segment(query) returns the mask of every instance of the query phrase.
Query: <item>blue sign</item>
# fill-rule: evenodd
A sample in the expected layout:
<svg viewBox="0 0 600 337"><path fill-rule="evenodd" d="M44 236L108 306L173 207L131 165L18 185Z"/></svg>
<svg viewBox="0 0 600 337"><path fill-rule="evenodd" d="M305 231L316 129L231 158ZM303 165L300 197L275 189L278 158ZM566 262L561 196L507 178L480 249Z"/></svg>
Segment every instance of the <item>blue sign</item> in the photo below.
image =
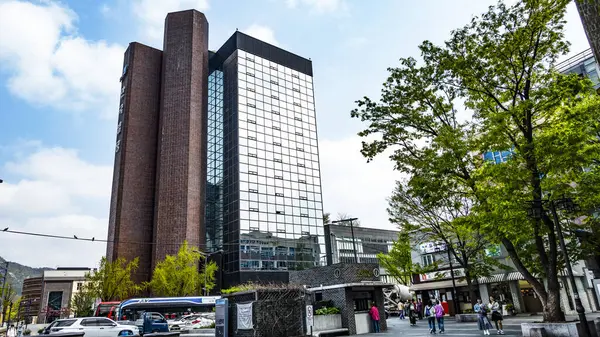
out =
<svg viewBox="0 0 600 337"><path fill-rule="evenodd" d="M228 324L229 326L228 317L228 299L217 299L215 305L216 305L215 316L215 337L228 337Z"/></svg>

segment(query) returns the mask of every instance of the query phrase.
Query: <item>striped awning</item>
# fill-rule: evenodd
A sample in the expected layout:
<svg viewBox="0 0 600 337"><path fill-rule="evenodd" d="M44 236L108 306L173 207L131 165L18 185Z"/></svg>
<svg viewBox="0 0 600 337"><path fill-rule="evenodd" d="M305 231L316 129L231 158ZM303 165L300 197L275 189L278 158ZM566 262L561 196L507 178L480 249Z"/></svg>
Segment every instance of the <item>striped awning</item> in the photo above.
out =
<svg viewBox="0 0 600 337"><path fill-rule="evenodd" d="M497 283L504 282L523 280L525 279L521 273L517 271L507 273L497 274L487 277L482 277L478 278L478 283L481 284ZM563 270L559 272L561 277L568 277L567 271ZM573 271L574 277L583 277L584 275L577 271Z"/></svg>

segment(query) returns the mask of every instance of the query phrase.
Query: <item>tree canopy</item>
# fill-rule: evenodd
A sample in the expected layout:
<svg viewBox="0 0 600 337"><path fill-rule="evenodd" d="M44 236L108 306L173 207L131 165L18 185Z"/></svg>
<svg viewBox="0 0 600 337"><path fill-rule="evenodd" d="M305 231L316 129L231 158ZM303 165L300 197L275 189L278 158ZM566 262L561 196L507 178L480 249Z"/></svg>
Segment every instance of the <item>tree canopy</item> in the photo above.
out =
<svg viewBox="0 0 600 337"><path fill-rule="evenodd" d="M89 283L85 283L79 291L75 292L71 300L70 307L71 310L76 317L88 317L93 316L93 307L94 303L97 298L94 293L94 292Z"/></svg>
<svg viewBox="0 0 600 337"><path fill-rule="evenodd" d="M141 285L135 283L132 279L132 275L138 267L139 264L138 257L128 263L123 257L110 262L104 257L100 261L100 267L94 272L86 274L86 291L89 291L91 295L104 301L118 301L126 299L137 293L142 289Z"/></svg>
<svg viewBox="0 0 600 337"><path fill-rule="evenodd" d="M352 116L368 123L368 127L358 135L369 138L363 144L362 153L369 161L391 147L396 169L408 174L408 194L436 207L456 198L464 198L471 203L469 213L452 220L453 224L464 224L468 234L478 230L489 242L502 243L517 269L532 286L538 295L544 308L544 319L548 321L565 320L559 301L558 271L560 267L555 224L546 206L540 221L527 218L528 202L557 198L565 194L575 199L585 216L598 203L600 195L600 170L597 162L600 157L600 98L594 91L589 80L573 75L558 74L554 67L560 57L568 52L568 43L564 38L564 16L568 0L523 0L511 6L500 2L462 28L452 31L450 39L440 47L426 40L420 46L422 61L411 58L401 59L399 68L389 68L390 76L384 84L380 101L365 98L358 101L358 108L352 111ZM590 230L594 218L587 216L583 222L570 221L564 224L566 231ZM501 151L507 152L506 159L499 163L483 160L482 154ZM538 277L546 277L547 283L540 282Z"/></svg>
<svg viewBox="0 0 600 337"><path fill-rule="evenodd" d="M427 273L436 270L437 263L429 266L422 266L418 263L413 263L411 255L412 248L411 247L409 233L406 231L401 231L398 235L398 239L394 242L391 250L387 254L379 253L377 257L382 267L384 267L390 276L394 278L399 283L406 286L410 286L414 275Z"/></svg>
<svg viewBox="0 0 600 337"><path fill-rule="evenodd" d="M205 258L197 248L189 246L185 241L176 255L167 255L163 261L158 262L154 270L152 278L148 285L152 293L157 296L171 297L178 296L189 296L202 294L205 287L209 291L215 287L215 272L219 269L214 261L206 263L202 272L197 271L200 265L200 261Z"/></svg>

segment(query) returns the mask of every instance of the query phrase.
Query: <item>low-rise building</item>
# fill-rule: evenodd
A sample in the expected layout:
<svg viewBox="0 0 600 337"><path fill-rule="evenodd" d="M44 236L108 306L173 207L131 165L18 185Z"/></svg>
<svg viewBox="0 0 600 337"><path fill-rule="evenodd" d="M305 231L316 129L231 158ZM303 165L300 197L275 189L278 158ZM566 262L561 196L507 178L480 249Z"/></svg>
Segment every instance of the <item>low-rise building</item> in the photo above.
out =
<svg viewBox="0 0 600 337"><path fill-rule="evenodd" d="M431 299L440 299L448 302L451 316L455 314L454 303L457 300L460 311L472 309L471 300L465 278L464 270L451 254L448 260L448 252L445 244L438 242L422 242L417 239L418 235L414 235L410 245L414 246L411 256L414 263L419 263L425 266L432 265L437 262L438 269L426 274L413 276L413 284L410 288L415 294L425 302ZM485 302L492 296L504 304L508 303L513 304L515 310L520 313L529 312L534 313L543 311L541 303L533 288L516 269L503 246L499 245L491 245L484 251L487 256L497 259L502 264L510 268L509 270L496 269L488 277L478 277L472 281L476 286L476 299L481 299ZM585 264L582 260L573 264L573 271L577 288L586 312L596 311L598 310L593 291L586 278ZM562 272L558 279L561 285L561 299L564 312L571 315L576 315L573 291L573 285L568 279L566 272ZM453 295L453 287L456 287L456 299Z"/></svg>
<svg viewBox="0 0 600 337"><path fill-rule="evenodd" d="M19 317L24 318L28 323L37 322L37 316L40 310L41 297L42 293L43 281L43 277L32 277L24 280L21 293Z"/></svg>
<svg viewBox="0 0 600 337"><path fill-rule="evenodd" d="M40 308L38 318L38 323L48 323L60 318L72 317L70 306L74 294L81 290L85 282L85 278L86 274L95 272L92 268L66 267L64 268L60 267L55 270L46 270L43 274Z"/></svg>

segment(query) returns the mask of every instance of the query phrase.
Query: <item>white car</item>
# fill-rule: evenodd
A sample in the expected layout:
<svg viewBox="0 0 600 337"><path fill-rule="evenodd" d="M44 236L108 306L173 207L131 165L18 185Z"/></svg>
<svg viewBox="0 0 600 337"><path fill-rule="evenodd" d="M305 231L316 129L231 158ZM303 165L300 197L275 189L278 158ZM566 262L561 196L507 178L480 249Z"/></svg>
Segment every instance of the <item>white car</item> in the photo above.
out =
<svg viewBox="0 0 600 337"><path fill-rule="evenodd" d="M178 319L174 320L168 320L169 330L181 330L184 326L189 325L190 325L191 322L200 317L200 315L198 314L192 314L184 316L183 316Z"/></svg>
<svg viewBox="0 0 600 337"><path fill-rule="evenodd" d="M75 332L83 332L85 333L84 337L114 337L139 336L139 327L132 325L121 325L108 318L102 317L89 317L83 318L62 319L59 323L50 329L50 336L54 333Z"/></svg>

